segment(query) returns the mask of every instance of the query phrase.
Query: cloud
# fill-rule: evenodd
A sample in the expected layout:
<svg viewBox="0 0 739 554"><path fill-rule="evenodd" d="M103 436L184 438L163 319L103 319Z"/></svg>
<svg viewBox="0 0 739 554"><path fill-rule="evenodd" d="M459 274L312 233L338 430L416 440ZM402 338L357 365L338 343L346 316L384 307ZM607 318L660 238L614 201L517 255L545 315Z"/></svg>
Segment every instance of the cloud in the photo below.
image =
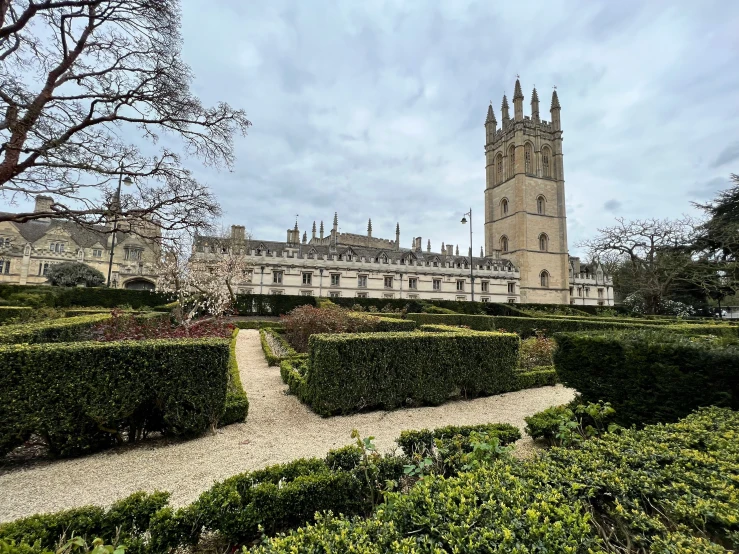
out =
<svg viewBox="0 0 739 554"><path fill-rule="evenodd" d="M603 204L603 209L610 212L617 213L622 209L623 205L621 201L614 199L610 199Z"/></svg>
<svg viewBox="0 0 739 554"><path fill-rule="evenodd" d="M721 152L716 159L712 167L716 168L734 161L739 159L739 141L734 143L726 146Z"/></svg>

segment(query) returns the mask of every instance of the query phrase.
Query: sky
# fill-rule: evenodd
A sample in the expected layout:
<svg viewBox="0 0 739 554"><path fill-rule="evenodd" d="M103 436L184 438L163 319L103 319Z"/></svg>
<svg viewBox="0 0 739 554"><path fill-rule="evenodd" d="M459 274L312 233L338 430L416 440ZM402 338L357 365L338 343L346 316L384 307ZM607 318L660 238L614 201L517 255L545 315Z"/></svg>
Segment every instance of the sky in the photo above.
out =
<svg viewBox="0 0 739 554"><path fill-rule="evenodd" d="M483 122L491 100L499 120L502 94L511 98L517 73L524 91L524 113L529 115L532 86L540 91L542 119L547 119L552 88L556 84L561 106L570 253L578 253L577 244L621 216L626 218L671 217L693 212L690 201L707 201L729 184L730 172L739 173L739 1L523 1L519 2L411 1L300 1L183 0L183 56L194 72L193 90L208 106L222 100L245 110L253 125L246 137L237 139L236 162L230 172L193 165L197 177L212 187L224 209L223 225L242 224L258 239L282 240L297 217L301 232L322 219L328 231L336 211L341 232L364 233L371 217L374 237L394 238L396 221L400 223L402 247L409 247L414 236L430 239L434 251L442 242L469 246L469 228L459 222L463 213L472 208L475 254L482 243L485 171Z"/></svg>

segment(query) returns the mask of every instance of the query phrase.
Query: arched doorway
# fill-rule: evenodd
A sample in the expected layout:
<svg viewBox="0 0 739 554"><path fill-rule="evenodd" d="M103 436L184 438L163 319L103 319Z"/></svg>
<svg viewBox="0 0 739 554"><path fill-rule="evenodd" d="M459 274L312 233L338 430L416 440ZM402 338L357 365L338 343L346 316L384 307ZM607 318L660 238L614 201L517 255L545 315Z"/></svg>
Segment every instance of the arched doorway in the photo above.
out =
<svg viewBox="0 0 739 554"><path fill-rule="evenodd" d="M139 279L132 279L124 283L124 288L131 290L144 290L155 291L155 284L149 280L145 279L137 278Z"/></svg>

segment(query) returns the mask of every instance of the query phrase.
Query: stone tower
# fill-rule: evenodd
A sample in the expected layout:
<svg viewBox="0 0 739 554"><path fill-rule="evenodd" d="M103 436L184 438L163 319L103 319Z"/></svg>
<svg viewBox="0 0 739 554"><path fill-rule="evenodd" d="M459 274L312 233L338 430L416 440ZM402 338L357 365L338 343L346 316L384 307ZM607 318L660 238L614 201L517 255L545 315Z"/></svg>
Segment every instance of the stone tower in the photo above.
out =
<svg viewBox="0 0 739 554"><path fill-rule="evenodd" d="M502 110L502 128L498 129L492 105L488 109L485 125L486 137L485 242L486 256L497 250L501 252L501 257L511 259L520 270L521 280L521 302L569 304L569 261L567 239L560 106L556 90L552 93L551 123L540 119L538 94L534 87L531 100L531 116L523 116L523 96L520 83L517 78L513 97L514 119L508 117L508 102L504 95Z"/></svg>

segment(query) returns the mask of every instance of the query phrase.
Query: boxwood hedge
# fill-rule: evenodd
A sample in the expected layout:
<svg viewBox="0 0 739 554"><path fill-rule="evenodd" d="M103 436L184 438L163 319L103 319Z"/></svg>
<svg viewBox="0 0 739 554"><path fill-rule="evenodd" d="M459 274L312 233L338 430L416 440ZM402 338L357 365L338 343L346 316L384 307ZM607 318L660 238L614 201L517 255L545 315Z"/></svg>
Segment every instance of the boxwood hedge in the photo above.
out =
<svg viewBox="0 0 739 554"><path fill-rule="evenodd" d="M517 389L516 366L520 338L512 334L467 332L463 333L370 333L323 335L311 335L309 342L309 362L303 384L299 384L299 396L318 413L324 415L355 412L367 408L393 409L409 403L435 405L441 404L451 396L459 393L470 396L505 392Z"/></svg>
<svg viewBox="0 0 739 554"><path fill-rule="evenodd" d="M556 371L562 383L579 391L584 402L609 401L616 411L618 423L626 425L675 421L701 406L717 405L739 409L739 346L722 347L722 342L705 337L691 337L660 330L643 330L634 332L605 333L570 333L554 335L558 345L554 357Z"/></svg>
<svg viewBox="0 0 739 554"><path fill-rule="evenodd" d="M31 307L15 306L0 306L0 325L5 323L13 319L23 317L24 315L32 313L33 309Z"/></svg>
<svg viewBox="0 0 739 554"><path fill-rule="evenodd" d="M1 284L0 289L0 297L12 301L17 300L19 304L25 305L25 300L29 300L27 305L39 306L62 307L78 306L83 307L98 307L113 308L126 305L136 309L161 305L171 301L173 296L168 293L141 290L123 289L78 287L34 286L6 284Z"/></svg>
<svg viewBox="0 0 739 554"><path fill-rule="evenodd" d="M141 341L20 344L0 346L0 448L0 456L23 442L33 433L45 438L52 454L63 456L83 454L122 441L125 433L130 442L152 431L160 431L169 436L194 436L217 424L224 410L229 374L229 341L224 339L178 339Z"/></svg>
<svg viewBox="0 0 739 554"><path fill-rule="evenodd" d="M427 429L402 431L396 442L407 456L411 456L415 453L433 450L435 439L441 440L450 439L456 436L468 437L473 433L483 433L489 436L494 436L498 438L501 445L507 445L513 443L522 437L519 429L509 424L478 424L480 425L448 426L431 430Z"/></svg>
<svg viewBox="0 0 739 554"><path fill-rule="evenodd" d="M281 361L295 356L297 353L279 333L275 332L273 328L263 328L259 329L261 345L269 366L274 366L279 365ZM273 350L268 339L268 336L282 347L283 353L278 353Z"/></svg>
<svg viewBox="0 0 739 554"><path fill-rule="evenodd" d="M235 329L229 346L228 379L228 383L224 409L218 420L218 425L222 426L245 421L247 417L249 405L248 399L241 382L236 356L236 340L238 333L238 329Z"/></svg>
<svg viewBox="0 0 739 554"><path fill-rule="evenodd" d="M90 338L88 333L95 324L112 317L108 314L97 314L28 323L0 326L0 344L38 343L59 342L73 342Z"/></svg>

